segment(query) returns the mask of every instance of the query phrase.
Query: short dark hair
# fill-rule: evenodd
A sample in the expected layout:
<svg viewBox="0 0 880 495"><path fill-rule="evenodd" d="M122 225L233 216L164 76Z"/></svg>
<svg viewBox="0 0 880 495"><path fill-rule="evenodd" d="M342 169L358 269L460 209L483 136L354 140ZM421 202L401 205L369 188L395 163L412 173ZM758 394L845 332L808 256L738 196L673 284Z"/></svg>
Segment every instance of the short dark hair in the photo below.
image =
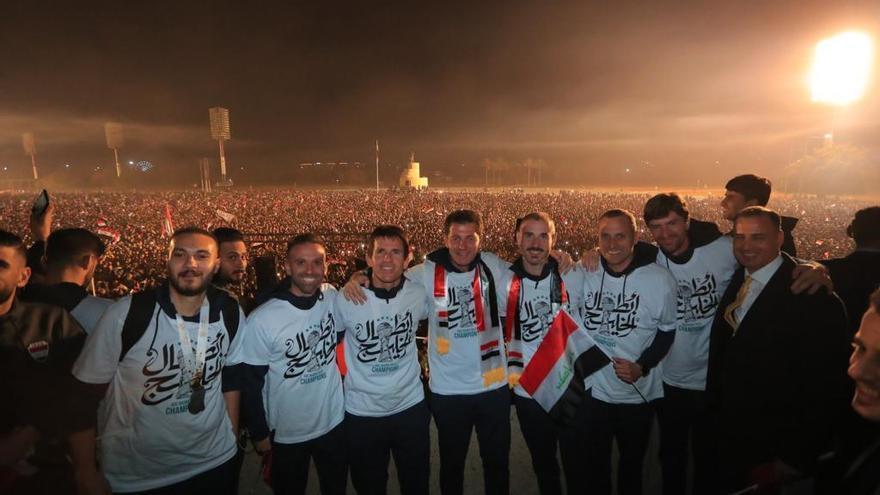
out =
<svg viewBox="0 0 880 495"><path fill-rule="evenodd" d="M289 255L292 249L299 245L306 244L318 244L326 249L325 241L318 235L311 233L303 233L292 238L288 241L286 249L286 254Z"/></svg>
<svg viewBox="0 0 880 495"><path fill-rule="evenodd" d="M228 227L219 227L210 232L216 238L218 245L227 242L237 242L239 241L244 242L244 237L241 231Z"/></svg>
<svg viewBox="0 0 880 495"><path fill-rule="evenodd" d="M53 231L47 239L45 251L45 259L48 267L61 268L74 265L84 256L93 255L99 257L104 254L106 246L99 236L84 228L64 228Z"/></svg>
<svg viewBox="0 0 880 495"><path fill-rule="evenodd" d="M374 253L376 240L379 238L396 238L401 241L405 258L409 253L409 241L404 231L401 227L394 225L380 225L375 228L368 237L368 249L367 253L369 257Z"/></svg>
<svg viewBox="0 0 880 495"><path fill-rule="evenodd" d="M874 310L875 312L880 313L880 289L876 289L869 297L870 305Z"/></svg>
<svg viewBox="0 0 880 495"><path fill-rule="evenodd" d="M847 234L854 239L858 246L867 242L875 242L880 241L880 206L872 206L860 210L855 213L854 218L847 229Z"/></svg>
<svg viewBox="0 0 880 495"><path fill-rule="evenodd" d="M5 230L0 229L0 246L13 248L18 253L25 258L27 258L27 251L21 238L15 234Z"/></svg>
<svg viewBox="0 0 880 495"><path fill-rule="evenodd" d="M210 232L200 227L194 226L187 226L178 229L174 231L171 237L172 241L181 236L188 235L202 235L208 237L213 240L219 252L219 244L215 236Z"/></svg>
<svg viewBox="0 0 880 495"><path fill-rule="evenodd" d="M746 174L737 176L729 180L725 186L725 190L733 191L743 195L746 201L753 200L757 201L759 206L765 206L768 204L772 189L772 185L770 179L752 174Z"/></svg>
<svg viewBox="0 0 880 495"><path fill-rule="evenodd" d="M515 234L519 235L520 228L525 221L538 221L543 222L548 226L548 230L551 236L555 236L556 232L555 222L548 213L541 211L534 211L536 212L531 212L516 220L515 230Z"/></svg>
<svg viewBox="0 0 880 495"><path fill-rule="evenodd" d="M629 222L634 233L638 232L637 231L637 221L635 215L628 211L624 209L610 209L601 214L597 221L597 223L606 218L626 218Z"/></svg>
<svg viewBox="0 0 880 495"><path fill-rule="evenodd" d="M483 231L483 221L480 213L473 210L463 209L456 210L448 214L444 223L444 235L449 235L452 224L465 224L474 223L478 235L482 235Z"/></svg>
<svg viewBox="0 0 880 495"><path fill-rule="evenodd" d="M735 218L734 224L741 218L750 218L761 217L768 218L774 226L776 230L781 231L781 216L775 211L762 206L751 206L740 211Z"/></svg>
<svg viewBox="0 0 880 495"><path fill-rule="evenodd" d="M658 219L664 218L673 212L677 214L685 220L689 219L689 211L686 202L677 193L672 192L668 193L661 193L654 196L649 199L644 206L643 217L646 223Z"/></svg>

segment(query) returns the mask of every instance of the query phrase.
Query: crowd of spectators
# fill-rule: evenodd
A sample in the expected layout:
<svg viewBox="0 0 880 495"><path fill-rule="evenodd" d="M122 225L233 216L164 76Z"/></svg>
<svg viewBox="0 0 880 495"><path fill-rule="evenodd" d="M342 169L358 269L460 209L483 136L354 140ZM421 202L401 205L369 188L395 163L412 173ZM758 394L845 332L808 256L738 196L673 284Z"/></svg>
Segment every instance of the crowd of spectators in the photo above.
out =
<svg viewBox="0 0 880 495"><path fill-rule="evenodd" d="M329 282L340 285L357 266L367 234L379 223L400 224L409 234L416 262L442 243L442 222L447 213L460 207L479 211L487 223L482 248L510 259L516 254L513 239L515 218L533 210L547 211L557 222L558 236L557 247L577 258L579 253L596 245L596 217L609 208L625 208L640 217L644 203L654 193L602 192L567 190L544 192L498 191L312 191L281 189L273 190L232 191L209 194L199 192L123 193L100 192L51 194L55 207L54 227L83 227L95 231L99 220L105 221L109 231L119 233L117 242L111 240L95 276L97 295L115 298L156 283L163 276L167 242L162 230L167 204L175 227L194 225L209 229L230 225L245 233L251 257L278 254L292 235L311 231L328 237ZM794 233L799 258L818 260L843 256L852 250L852 241L844 232L854 213L870 203L854 199L807 196L785 196L776 194L769 206L784 215L800 218ZM26 235L33 193L0 193L0 227ZM693 218L716 222L723 232L731 227L721 216L720 194L685 195ZM642 240L651 241L641 217L638 224ZM276 256L278 272L282 270L280 256ZM249 277L249 289L253 291L254 277Z"/></svg>

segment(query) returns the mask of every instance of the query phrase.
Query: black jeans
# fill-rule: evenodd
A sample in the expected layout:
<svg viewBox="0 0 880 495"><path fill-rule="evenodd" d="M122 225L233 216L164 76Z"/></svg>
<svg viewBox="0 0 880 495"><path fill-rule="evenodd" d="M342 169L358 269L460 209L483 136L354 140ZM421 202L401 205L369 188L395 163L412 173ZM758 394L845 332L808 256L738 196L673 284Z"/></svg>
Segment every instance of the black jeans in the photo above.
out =
<svg viewBox="0 0 880 495"><path fill-rule="evenodd" d="M486 495L505 495L509 493L510 408L510 390L505 386L494 390L472 395L443 395L432 393L430 405L438 431L438 439L441 465L440 472L440 486L442 495L460 495L463 491L464 469L471 433L476 429L483 469L485 491Z"/></svg>
<svg viewBox="0 0 880 495"><path fill-rule="evenodd" d="M593 398L587 389L587 396L578 411L574 426L568 428L560 438L560 442L569 495L578 495L586 493L600 495L611 495L611 467L612 441L617 440L619 455L617 490L618 495L638 495L642 494L643 464L653 419L653 406L647 403L635 404L611 404ZM572 462L580 454L581 463Z"/></svg>
<svg viewBox="0 0 880 495"><path fill-rule="evenodd" d="M521 431L528 447L541 495L561 495L560 467L557 458L557 447L559 443L560 427L555 424L547 412L534 400L514 395L514 402ZM564 450L563 455L568 454Z"/></svg>
<svg viewBox="0 0 880 495"><path fill-rule="evenodd" d="M387 490L389 454L393 455L400 487L400 493L404 495L427 495L429 490L430 456L430 436L429 429L430 415L426 403L422 401L414 406L393 415L382 417L364 417L346 413L345 425L352 481L355 489L359 495L384 495Z"/></svg>
<svg viewBox="0 0 880 495"><path fill-rule="evenodd" d="M345 494L347 482L347 464L345 442L344 425L341 423L327 433L314 439L294 444L272 443L271 479L273 492L278 495L301 495L305 493L308 477L310 461L313 457L318 475L321 493L325 495Z"/></svg>
<svg viewBox="0 0 880 495"><path fill-rule="evenodd" d="M686 493L687 485L687 468L689 456L689 437L694 459L694 483L692 493L697 494L711 493L713 482L711 472L712 455L710 426L707 410L706 392L679 388L664 383L664 398L658 401L658 421L660 429L660 457L663 479L663 495L682 495Z"/></svg>
<svg viewBox="0 0 880 495"><path fill-rule="evenodd" d="M139 495L188 495L200 493L222 495L233 495L237 493L236 476L237 463L235 456L219 466L180 482L167 486L141 492L135 492ZM125 492L129 495L135 494Z"/></svg>

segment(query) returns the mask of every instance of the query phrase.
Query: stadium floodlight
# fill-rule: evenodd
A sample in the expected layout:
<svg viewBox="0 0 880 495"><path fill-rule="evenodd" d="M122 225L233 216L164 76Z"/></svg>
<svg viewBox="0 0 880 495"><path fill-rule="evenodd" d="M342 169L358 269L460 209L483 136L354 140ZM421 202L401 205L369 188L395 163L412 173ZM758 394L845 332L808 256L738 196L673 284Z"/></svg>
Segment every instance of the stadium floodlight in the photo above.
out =
<svg viewBox="0 0 880 495"><path fill-rule="evenodd" d="M218 141L220 158L221 172L221 181L224 186L227 182L226 175L226 165L224 147L224 141L231 139L231 135L229 117L229 110L221 107L213 107L209 109L211 134L212 138Z"/></svg>
<svg viewBox="0 0 880 495"><path fill-rule="evenodd" d="M23 148L26 155L30 156L32 164L33 175L34 181L38 180L38 173L36 163L36 149L34 135L32 132L27 132L22 135Z"/></svg>
<svg viewBox="0 0 880 495"><path fill-rule="evenodd" d="M866 33L855 31L847 31L821 41L816 45L810 80L813 101L843 106L853 103L862 97L869 83L873 54L872 40Z"/></svg>
<svg viewBox="0 0 880 495"><path fill-rule="evenodd" d="M121 177L121 168L118 156L118 149L122 148L124 144L123 128L121 123L107 122L105 125L105 134L107 146L108 148L113 150L116 168L117 177Z"/></svg>

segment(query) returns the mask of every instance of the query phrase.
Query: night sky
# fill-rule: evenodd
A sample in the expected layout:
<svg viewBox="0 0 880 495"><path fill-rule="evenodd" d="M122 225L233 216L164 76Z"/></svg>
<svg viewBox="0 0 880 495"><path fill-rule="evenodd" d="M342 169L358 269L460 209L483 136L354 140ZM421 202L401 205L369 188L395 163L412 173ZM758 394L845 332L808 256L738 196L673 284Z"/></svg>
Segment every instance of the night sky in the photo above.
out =
<svg viewBox="0 0 880 495"><path fill-rule="evenodd" d="M112 165L112 153L105 147L103 123L117 120L125 125L124 159L151 159L159 170L182 170L196 177L196 159L217 154L208 129L208 107L229 107L233 138L226 148L231 171L245 165L252 182L268 182L275 171L314 161L373 161L374 139L380 139L383 160L402 164L413 150L426 171L477 170L483 158L539 158L580 183L606 183L627 166L637 175L626 178L635 183L691 184L697 180L714 182L738 172L755 171L773 177L835 123L835 140L865 147L880 167L880 93L875 62L873 85L864 99L843 111L810 102L806 78L815 41L847 29L865 30L880 40L880 2L776 1L678 2L534 2L508 0L460 2L115 2L102 5L85 2L5 2L0 17L0 163L26 178L30 164L21 147L21 133L35 132L41 170L50 175L69 163L82 169Z"/></svg>

